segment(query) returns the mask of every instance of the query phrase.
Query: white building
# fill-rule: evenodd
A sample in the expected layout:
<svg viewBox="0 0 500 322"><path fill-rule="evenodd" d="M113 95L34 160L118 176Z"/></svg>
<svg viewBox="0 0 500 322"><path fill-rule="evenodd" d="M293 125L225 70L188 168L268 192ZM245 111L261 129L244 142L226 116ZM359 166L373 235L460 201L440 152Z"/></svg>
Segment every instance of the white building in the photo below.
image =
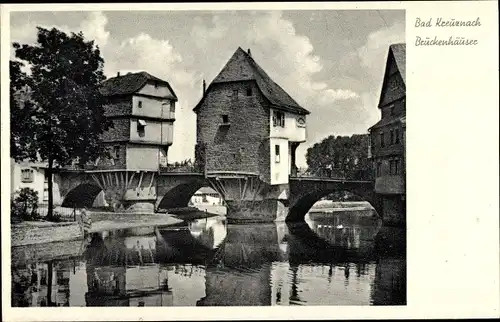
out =
<svg viewBox="0 0 500 322"><path fill-rule="evenodd" d="M223 205L223 201L222 197L218 194L218 192L213 189L209 187L203 187L197 191L190 200L192 204L197 205Z"/></svg>
<svg viewBox="0 0 500 322"><path fill-rule="evenodd" d="M38 199L39 204L46 204L48 201L48 178L46 175L47 164L42 162L16 162L11 158L11 194L14 194L23 188L28 188L32 189L38 193L39 201ZM55 206L60 206L63 201L60 195L59 186L57 180L53 180L53 202ZM107 204L104 197L104 192L102 191L96 198L93 205L95 207L99 207L106 206Z"/></svg>

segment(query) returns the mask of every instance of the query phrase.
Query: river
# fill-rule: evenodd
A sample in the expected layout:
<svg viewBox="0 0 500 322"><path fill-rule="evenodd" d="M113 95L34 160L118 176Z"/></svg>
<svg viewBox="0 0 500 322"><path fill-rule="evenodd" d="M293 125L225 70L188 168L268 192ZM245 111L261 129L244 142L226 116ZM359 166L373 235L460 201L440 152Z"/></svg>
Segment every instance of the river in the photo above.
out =
<svg viewBox="0 0 500 322"><path fill-rule="evenodd" d="M318 213L306 216L306 223L290 224L284 223L235 225L226 223L224 217L217 216L185 222L175 226L120 230L95 234L86 242L81 241L44 244L41 249L13 249L12 272L12 307L41 306L235 306L306 305L406 305L406 257L404 245L391 245L404 230L396 228L382 228L379 219L371 216L369 211ZM387 238L379 238L381 231Z"/></svg>

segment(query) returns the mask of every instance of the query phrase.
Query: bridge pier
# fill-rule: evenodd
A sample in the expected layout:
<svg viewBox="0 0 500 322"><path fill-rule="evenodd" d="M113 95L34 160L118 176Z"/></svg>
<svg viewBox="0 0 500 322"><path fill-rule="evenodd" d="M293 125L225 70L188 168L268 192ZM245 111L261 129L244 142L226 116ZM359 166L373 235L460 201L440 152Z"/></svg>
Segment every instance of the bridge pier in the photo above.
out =
<svg viewBox="0 0 500 322"><path fill-rule="evenodd" d="M233 172L229 174L224 173L212 174L207 177L211 185L224 199L227 206L227 211L226 216L229 223L269 223L277 221L284 220L288 212L288 196L288 185L271 185L265 182L256 174L242 173Z"/></svg>
<svg viewBox="0 0 500 322"><path fill-rule="evenodd" d="M252 201L248 200L226 200L227 210L226 219L231 223L267 223L284 220L284 219L288 213L288 208L282 200L274 199L266 199L262 200L256 200Z"/></svg>

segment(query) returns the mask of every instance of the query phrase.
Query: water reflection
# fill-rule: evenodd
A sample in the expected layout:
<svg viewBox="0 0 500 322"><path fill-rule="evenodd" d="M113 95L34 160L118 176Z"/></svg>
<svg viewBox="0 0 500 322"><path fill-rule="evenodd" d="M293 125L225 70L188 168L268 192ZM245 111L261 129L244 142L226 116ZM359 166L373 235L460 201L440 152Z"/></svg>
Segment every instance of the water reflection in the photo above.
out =
<svg viewBox="0 0 500 322"><path fill-rule="evenodd" d="M207 306L233 305L244 306L301 305L393 305L406 303L406 267L404 256L393 253L387 257L376 250L374 238L381 225L369 216L354 219L349 216L315 216L300 224L284 224L227 225L223 218L217 217L192 221L175 227L153 227L106 232L94 235L88 244L75 243L52 249L44 249L42 257L26 256L26 249L13 248L13 260L12 306ZM47 253L55 254L53 259L47 259Z"/></svg>

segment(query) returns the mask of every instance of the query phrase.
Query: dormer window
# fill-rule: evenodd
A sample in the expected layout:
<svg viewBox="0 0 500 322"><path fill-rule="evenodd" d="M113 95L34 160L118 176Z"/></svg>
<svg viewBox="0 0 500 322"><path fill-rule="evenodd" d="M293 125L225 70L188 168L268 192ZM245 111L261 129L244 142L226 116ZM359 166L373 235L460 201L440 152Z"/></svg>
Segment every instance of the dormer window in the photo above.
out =
<svg viewBox="0 0 500 322"><path fill-rule="evenodd" d="M175 103L176 102L172 101L170 103L170 113L175 113Z"/></svg>
<svg viewBox="0 0 500 322"><path fill-rule="evenodd" d="M252 88L250 87L249 86L246 90L246 96L252 96Z"/></svg>
<svg viewBox="0 0 500 322"><path fill-rule="evenodd" d="M138 108L142 108L142 101L138 101Z"/></svg>
<svg viewBox="0 0 500 322"><path fill-rule="evenodd" d="M225 115L222 115L222 123L225 124L229 124L229 119L227 114L223 114Z"/></svg>

